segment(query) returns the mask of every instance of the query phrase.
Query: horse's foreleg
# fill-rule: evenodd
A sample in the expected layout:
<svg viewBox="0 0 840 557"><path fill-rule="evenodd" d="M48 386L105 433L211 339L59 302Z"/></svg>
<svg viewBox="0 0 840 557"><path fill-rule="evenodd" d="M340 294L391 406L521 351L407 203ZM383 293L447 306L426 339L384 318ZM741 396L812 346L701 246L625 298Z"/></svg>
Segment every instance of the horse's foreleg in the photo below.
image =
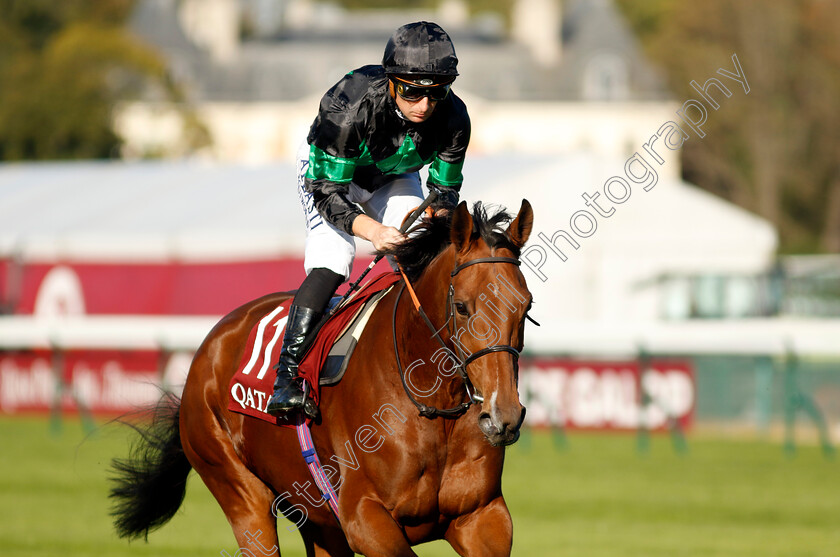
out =
<svg viewBox="0 0 840 557"><path fill-rule="evenodd" d="M412 550L402 530L387 511L379 502L368 499L362 499L347 519L343 517L349 513L342 512L342 524L349 544L355 553L363 554L367 557L417 557L416 553Z"/></svg>
<svg viewBox="0 0 840 557"><path fill-rule="evenodd" d="M474 557L491 557L510 556L512 544L512 521L504 499L500 496L484 507L471 514L463 516L453 520L446 532L445 538L459 555Z"/></svg>

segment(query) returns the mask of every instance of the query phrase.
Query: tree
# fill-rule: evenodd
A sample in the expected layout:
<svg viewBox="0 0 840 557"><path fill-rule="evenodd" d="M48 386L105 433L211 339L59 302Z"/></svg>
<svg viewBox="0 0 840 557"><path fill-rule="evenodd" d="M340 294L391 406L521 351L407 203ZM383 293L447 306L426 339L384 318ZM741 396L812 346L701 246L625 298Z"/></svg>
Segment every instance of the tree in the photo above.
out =
<svg viewBox="0 0 840 557"><path fill-rule="evenodd" d="M702 79L737 53L750 84L750 95L727 98L726 106L709 117L704 140L687 142L682 154L685 179L765 217L779 229L782 251L840 251L840 102L840 3L826 0L779 0L772 3L758 0L687 2L660 0L642 3L620 0L619 5L642 40L649 55L665 69L676 98L697 97L689 82Z"/></svg>
<svg viewBox="0 0 840 557"><path fill-rule="evenodd" d="M155 52L128 34L122 25L133 7L133 0L0 0L0 160L90 158L114 158L119 156L120 139L112 129L111 115L115 102L140 93L145 87L154 86L164 90L170 98L178 98L178 91L167 79L164 64Z"/></svg>

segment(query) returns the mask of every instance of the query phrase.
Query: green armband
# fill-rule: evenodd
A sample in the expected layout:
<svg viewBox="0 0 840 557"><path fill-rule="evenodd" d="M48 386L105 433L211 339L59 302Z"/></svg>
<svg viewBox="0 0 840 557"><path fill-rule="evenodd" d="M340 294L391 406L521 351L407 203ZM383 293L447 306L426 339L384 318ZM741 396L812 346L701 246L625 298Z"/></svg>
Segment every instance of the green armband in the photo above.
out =
<svg viewBox="0 0 840 557"><path fill-rule="evenodd" d="M348 159L335 156L329 154L314 145L310 146L309 166L306 176L309 180L323 179L342 184L348 183L352 180L356 166L356 159Z"/></svg>
<svg viewBox="0 0 840 557"><path fill-rule="evenodd" d="M429 178L431 182L448 187L460 186L463 180L462 172L463 164L463 160L457 163L449 163L444 161L437 157L431 164L429 168Z"/></svg>

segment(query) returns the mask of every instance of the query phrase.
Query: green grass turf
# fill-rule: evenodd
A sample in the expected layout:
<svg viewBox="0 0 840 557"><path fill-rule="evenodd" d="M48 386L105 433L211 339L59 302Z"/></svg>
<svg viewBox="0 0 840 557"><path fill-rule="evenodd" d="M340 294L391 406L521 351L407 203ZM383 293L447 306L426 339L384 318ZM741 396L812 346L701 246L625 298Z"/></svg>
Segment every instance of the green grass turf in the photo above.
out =
<svg viewBox="0 0 840 557"><path fill-rule="evenodd" d="M672 450L668 437L653 437L648 453L638 454L634 435L571 434L566 449L558 449L549 433L530 434L509 450L503 485L514 520L514 556L762 556L840 556L840 462L825 459L816 447L801 447L795 457L787 457L779 444L689 437L689 451L681 455ZM192 474L185 503L176 518L144 542L127 543L114 535L109 519L106 476L110 458L127 454L127 430L111 425L86 438L78 421L67 421L60 436L51 435L46 419L0 417L0 548L3 556L111 556L219 556L222 550L235 554L233 535L220 509L198 477ZM284 556L303 556L299 535L285 531L286 521L279 525ZM455 555L442 541L416 548L422 556Z"/></svg>

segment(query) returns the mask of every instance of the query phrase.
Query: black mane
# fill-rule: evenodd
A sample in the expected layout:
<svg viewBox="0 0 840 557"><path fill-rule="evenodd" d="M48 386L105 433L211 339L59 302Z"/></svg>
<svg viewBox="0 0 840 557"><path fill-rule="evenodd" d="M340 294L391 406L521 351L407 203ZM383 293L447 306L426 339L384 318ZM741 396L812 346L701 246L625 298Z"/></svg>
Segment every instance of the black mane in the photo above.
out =
<svg viewBox="0 0 840 557"><path fill-rule="evenodd" d="M423 217L421 223L412 231L408 240L389 250L383 250L377 254L394 256L411 282L415 281L435 258L451 244L450 232L454 208L447 205L448 210L445 216ZM507 248L518 258L521 251L508 238L504 233L513 216L502 207L490 214L481 202L475 202L472 209L473 229L473 237L481 237L490 248ZM433 205L434 210L443 207Z"/></svg>

